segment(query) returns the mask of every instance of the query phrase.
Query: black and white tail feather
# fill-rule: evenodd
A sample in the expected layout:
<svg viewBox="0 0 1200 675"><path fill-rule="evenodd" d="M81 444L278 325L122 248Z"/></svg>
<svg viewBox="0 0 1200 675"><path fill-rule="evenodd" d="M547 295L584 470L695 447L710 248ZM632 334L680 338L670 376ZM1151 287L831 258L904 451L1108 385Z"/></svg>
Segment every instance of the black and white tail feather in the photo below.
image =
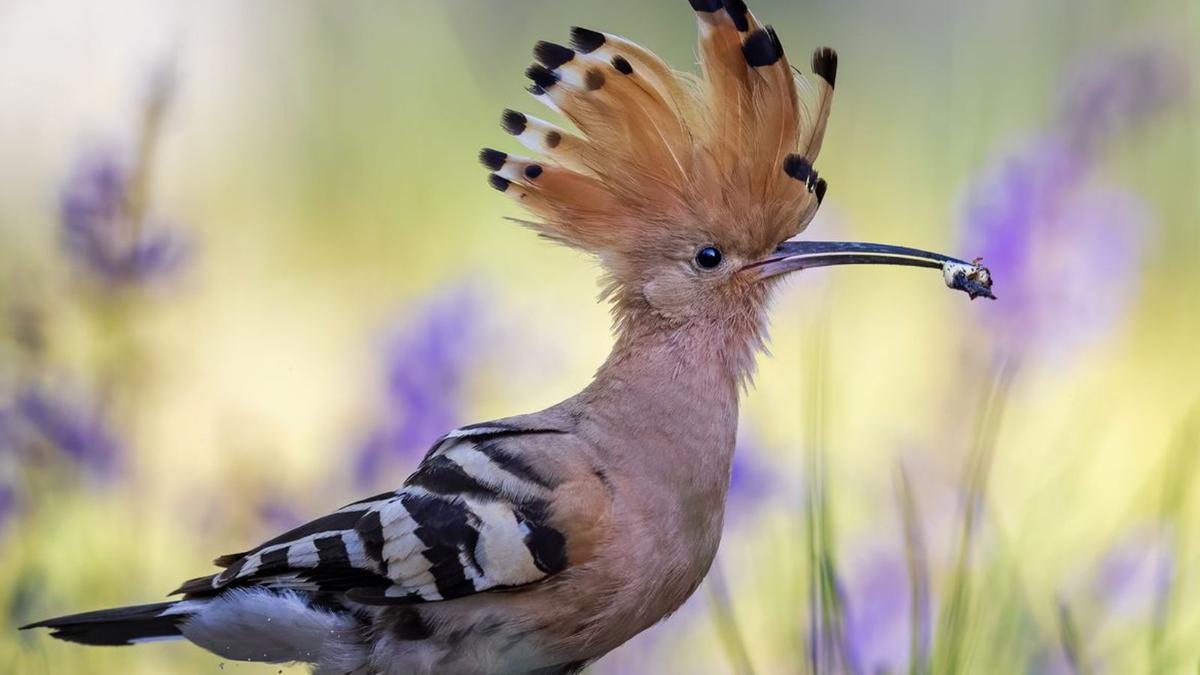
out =
<svg viewBox="0 0 1200 675"><path fill-rule="evenodd" d="M160 603L101 610L60 617L25 626L21 629L40 628L51 628L53 637L75 643L100 646L124 646L148 642L183 638L178 625L189 615L174 610L179 602L164 602Z"/></svg>
<svg viewBox="0 0 1200 675"><path fill-rule="evenodd" d="M75 643L94 646L125 646L162 641L187 639L228 659L274 663L328 661L346 646L360 644L365 623L344 607L333 607L322 604L312 594L248 587L233 589L210 597L111 609L66 616L36 623L23 628L50 628L53 637Z"/></svg>

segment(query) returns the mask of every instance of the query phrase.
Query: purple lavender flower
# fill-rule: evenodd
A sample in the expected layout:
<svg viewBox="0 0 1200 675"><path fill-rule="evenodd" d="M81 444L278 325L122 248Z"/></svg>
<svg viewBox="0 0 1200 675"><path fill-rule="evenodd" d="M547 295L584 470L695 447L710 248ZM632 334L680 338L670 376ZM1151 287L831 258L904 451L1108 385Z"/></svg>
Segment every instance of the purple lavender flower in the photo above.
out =
<svg viewBox="0 0 1200 675"><path fill-rule="evenodd" d="M1187 84L1181 62L1174 54L1155 48L1122 51L1095 63L1086 74L1072 79L1053 126L1027 140L1022 149L1003 157L970 187L964 221L967 250L982 256L997 278L1001 302L986 313L998 338L1010 351L1034 345L1063 352L1109 330L1122 315L1134 293L1151 218L1148 210L1132 192L1096 181L1099 156L1110 143L1182 99Z"/></svg>
<svg viewBox="0 0 1200 675"><path fill-rule="evenodd" d="M1058 106L1057 126L1066 133L1074 151L1088 157L1103 151L1105 142L1131 132L1167 108L1185 99L1189 88L1189 74L1181 55L1154 45L1140 45L1114 49L1103 58L1088 58L1070 71L1066 78L1071 85L1064 88Z"/></svg>
<svg viewBox="0 0 1200 675"><path fill-rule="evenodd" d="M855 662L865 672L902 672L908 669L910 640L910 581L905 560L899 556L878 552L866 557L853 567L851 575L846 579L845 599L847 614L845 639Z"/></svg>
<svg viewBox="0 0 1200 675"><path fill-rule="evenodd" d="M0 483L0 532L4 529L15 512L17 508L17 498L15 489L10 485L6 483Z"/></svg>
<svg viewBox="0 0 1200 675"><path fill-rule="evenodd" d="M398 460L416 460L440 436L463 422L463 400L465 387L482 336L484 302L474 287L462 286L433 298L411 323L405 325L388 340L385 349L385 415L357 452L354 478L360 486L371 483L379 470L389 463Z"/></svg>
<svg viewBox="0 0 1200 675"><path fill-rule="evenodd" d="M43 442L66 458L96 476L112 477L123 453L123 446L111 429L100 407L94 402L81 397L73 397L63 392L52 393L41 387L27 387L18 394L16 402L17 419L25 439Z"/></svg>
<svg viewBox="0 0 1200 675"><path fill-rule="evenodd" d="M1110 329L1120 318L1136 290L1137 275L1142 262L1146 233L1152 230L1152 218L1143 202L1128 190L1080 184L1089 168L1056 137L1041 137L1026 154L1011 158L977 186L968 215L968 249L980 255L1003 285L1003 301L986 314L996 322L994 329L1003 342L1013 347L1033 343L1060 353Z"/></svg>
<svg viewBox="0 0 1200 675"><path fill-rule="evenodd" d="M63 246L67 255L81 271L111 287L143 285L165 280L181 269L189 257L190 243L183 234L130 209L132 170L116 151L84 153L75 165L61 195L60 214Z"/></svg>
<svg viewBox="0 0 1200 675"><path fill-rule="evenodd" d="M1112 545L1097 564L1092 586L1092 593L1102 600L1106 608L1105 615L1126 622L1149 622L1156 599L1170 591L1163 585L1172 578L1173 558L1161 532L1154 527L1148 525L1128 532Z"/></svg>
<svg viewBox="0 0 1200 675"><path fill-rule="evenodd" d="M750 520L760 511L760 507L779 492L779 484L769 464L764 461L761 446L757 441L755 434L749 431L743 431L739 435L732 461L730 483L727 495L725 525L727 530L743 525Z"/></svg>
<svg viewBox="0 0 1200 675"><path fill-rule="evenodd" d="M731 471L731 478L729 492L730 502L757 502L766 496L771 484L771 477L766 469L761 463L752 447L739 446L734 455Z"/></svg>
<svg viewBox="0 0 1200 675"><path fill-rule="evenodd" d="M19 435L15 411L0 406L0 530L1 532L17 508L17 497L15 488L10 477L15 468L16 454L19 448Z"/></svg>
<svg viewBox="0 0 1200 675"><path fill-rule="evenodd" d="M298 500L293 497L282 496L272 492L258 501L257 506L257 522L269 531L288 531L304 523L307 519L295 506Z"/></svg>

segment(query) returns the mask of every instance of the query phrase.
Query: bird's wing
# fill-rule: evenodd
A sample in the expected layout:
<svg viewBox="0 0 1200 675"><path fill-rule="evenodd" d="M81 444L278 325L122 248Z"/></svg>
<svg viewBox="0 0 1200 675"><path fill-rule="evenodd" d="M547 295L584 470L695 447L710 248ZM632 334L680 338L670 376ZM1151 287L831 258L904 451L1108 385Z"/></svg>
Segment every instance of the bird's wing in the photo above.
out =
<svg viewBox="0 0 1200 675"><path fill-rule="evenodd" d="M220 557L215 563L226 568L222 573L186 582L177 592L198 596L209 595L230 587L255 586L316 592L345 593L349 599L365 604L390 604L447 600L487 590L527 585L567 568L570 526L554 508L554 494L565 482L531 460L528 449L570 437L558 429L494 422L457 429L438 441L401 489L353 503L273 539L247 552Z"/></svg>

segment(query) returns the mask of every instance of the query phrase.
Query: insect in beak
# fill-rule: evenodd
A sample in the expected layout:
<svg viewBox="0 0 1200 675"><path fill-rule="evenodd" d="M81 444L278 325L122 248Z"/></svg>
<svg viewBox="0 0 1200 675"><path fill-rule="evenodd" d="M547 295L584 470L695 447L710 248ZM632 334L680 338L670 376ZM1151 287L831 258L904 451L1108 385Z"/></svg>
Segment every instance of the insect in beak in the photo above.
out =
<svg viewBox="0 0 1200 675"><path fill-rule="evenodd" d="M993 299L991 272L978 261L969 262L941 254L907 247L880 244L853 242L785 241L768 257L744 266L741 272L753 274L760 280L799 270L837 265L862 264L898 265L941 269L947 287L967 293L970 298L984 297Z"/></svg>

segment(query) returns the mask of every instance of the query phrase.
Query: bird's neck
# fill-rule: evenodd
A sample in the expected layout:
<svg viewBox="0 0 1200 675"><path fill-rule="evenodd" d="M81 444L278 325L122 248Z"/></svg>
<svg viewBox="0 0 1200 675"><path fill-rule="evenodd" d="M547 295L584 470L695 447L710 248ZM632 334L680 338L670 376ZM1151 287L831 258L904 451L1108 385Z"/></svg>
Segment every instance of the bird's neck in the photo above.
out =
<svg viewBox="0 0 1200 675"><path fill-rule="evenodd" d="M617 338L611 353L596 375L596 381L614 380L624 382L639 381L650 387L666 387L669 383L678 388L694 387L714 393L716 389L729 389L735 402L737 391L748 384L753 373L756 353L764 348L765 332L764 311L766 295L713 313L718 319L709 317L690 321L678 321L662 317L643 301L617 298L616 311Z"/></svg>
<svg viewBox="0 0 1200 675"><path fill-rule="evenodd" d="M711 398L727 395L736 401L739 384L744 378L744 359L739 353L744 350L713 325L690 324L670 327L632 323L621 327L611 353L596 374L595 383L627 386L641 393L650 392L684 391L690 394L707 393Z"/></svg>
<svg viewBox="0 0 1200 675"><path fill-rule="evenodd" d="M582 396L590 417L608 428L610 434L623 440L605 449L627 469L668 484L685 485L705 499L724 500L737 428L739 390L743 379L740 356L731 356L732 348L720 327L690 324L668 327L648 321L624 322L612 352Z"/></svg>

